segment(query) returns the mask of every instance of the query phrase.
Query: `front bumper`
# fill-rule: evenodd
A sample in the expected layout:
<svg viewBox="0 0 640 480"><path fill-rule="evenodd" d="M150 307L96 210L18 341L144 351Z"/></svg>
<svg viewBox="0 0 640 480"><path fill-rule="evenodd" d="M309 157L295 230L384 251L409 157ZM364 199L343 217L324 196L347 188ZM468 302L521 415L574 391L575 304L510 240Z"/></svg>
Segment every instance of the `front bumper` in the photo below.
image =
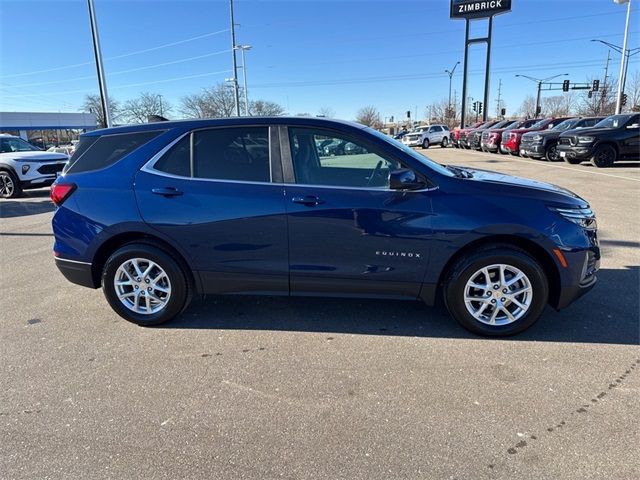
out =
<svg viewBox="0 0 640 480"><path fill-rule="evenodd" d="M588 160L593 154L593 146L579 146L557 145L557 151L560 158L568 158L575 159Z"/></svg>
<svg viewBox="0 0 640 480"><path fill-rule="evenodd" d="M537 158L542 158L545 154L545 150L542 144L531 144L523 145L521 144L520 150L520 154L530 157Z"/></svg>
<svg viewBox="0 0 640 480"><path fill-rule="evenodd" d="M558 310L565 308L592 289L597 282L597 278L596 274L600 266L600 252L598 247L594 247L589 249L570 253L564 251L564 255L567 260L569 267L563 271L565 278L561 279L562 285L555 303L552 306Z"/></svg>
<svg viewBox="0 0 640 480"><path fill-rule="evenodd" d="M419 140L408 140L401 142L405 145L411 147L415 147L420 146L422 145L422 141L418 139Z"/></svg>

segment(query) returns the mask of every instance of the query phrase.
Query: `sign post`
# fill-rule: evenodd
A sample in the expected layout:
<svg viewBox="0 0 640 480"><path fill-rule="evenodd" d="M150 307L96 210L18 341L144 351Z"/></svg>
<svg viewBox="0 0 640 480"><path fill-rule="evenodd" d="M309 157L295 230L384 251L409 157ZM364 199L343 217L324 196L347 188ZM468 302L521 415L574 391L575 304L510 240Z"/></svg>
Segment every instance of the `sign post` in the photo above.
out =
<svg viewBox="0 0 640 480"><path fill-rule="evenodd" d="M467 86L468 63L469 45L476 43L486 43L487 47L483 104L488 106L489 98L490 70L491 44L493 24L493 16L511 11L511 0L451 0L450 19L464 19L466 24L465 27L465 47L463 76L461 128L465 126ZM474 38L469 38L470 21L484 18L488 18L488 32L486 37ZM483 112L483 120L486 121L488 116L488 109L485 108Z"/></svg>

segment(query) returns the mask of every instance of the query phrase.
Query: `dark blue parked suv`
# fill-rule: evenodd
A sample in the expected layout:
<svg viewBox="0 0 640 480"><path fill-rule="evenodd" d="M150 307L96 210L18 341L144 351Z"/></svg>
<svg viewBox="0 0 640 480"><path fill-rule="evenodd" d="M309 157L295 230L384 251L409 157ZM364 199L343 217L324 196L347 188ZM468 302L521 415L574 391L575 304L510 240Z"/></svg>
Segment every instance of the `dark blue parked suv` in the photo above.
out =
<svg viewBox="0 0 640 480"><path fill-rule="evenodd" d="M102 287L109 304L121 316L140 325L154 325L172 319L186 308L193 295L214 294L316 295L422 300L432 306L441 295L451 315L473 332L495 336L518 333L534 323L547 305L562 309L594 285L600 257L594 215L586 201L559 187L491 172L438 164L387 136L357 124L313 118L224 118L220 119L156 123L100 130L83 135L77 150L50 193L58 208L53 218L55 264L69 281L92 288ZM347 141L358 147L352 154L325 154L323 145Z"/></svg>

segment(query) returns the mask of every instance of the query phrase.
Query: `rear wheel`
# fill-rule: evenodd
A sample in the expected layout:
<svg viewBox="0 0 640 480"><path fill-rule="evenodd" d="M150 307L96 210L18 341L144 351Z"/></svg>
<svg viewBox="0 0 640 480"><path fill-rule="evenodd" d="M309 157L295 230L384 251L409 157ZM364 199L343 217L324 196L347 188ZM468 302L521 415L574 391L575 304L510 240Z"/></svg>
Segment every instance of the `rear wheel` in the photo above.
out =
<svg viewBox="0 0 640 480"><path fill-rule="evenodd" d="M422 144L422 148L424 149L428 149L429 147L429 139L424 139L423 143Z"/></svg>
<svg viewBox="0 0 640 480"><path fill-rule="evenodd" d="M5 170L0 170L0 198L14 198L18 197L22 194L22 190L15 175L11 171Z"/></svg>
<svg viewBox="0 0 640 480"><path fill-rule="evenodd" d="M490 336L507 336L522 332L538 320L545 308L548 297L548 281L540 265L527 253L515 247L507 246L494 246L466 256L457 261L449 273L444 285L445 302L450 315L469 330L478 334Z"/></svg>
<svg viewBox="0 0 640 480"><path fill-rule="evenodd" d="M557 144L553 143L552 144L548 146L545 152L545 156L546 160L551 162L555 162L560 160L559 154L557 150Z"/></svg>
<svg viewBox="0 0 640 480"><path fill-rule="evenodd" d="M114 311L127 320L142 326L156 325L169 321L185 309L190 301L188 280L185 273L177 262L163 250L155 246L144 244L130 244L121 248L111 255L104 266L102 277L102 286L105 297Z"/></svg>
<svg viewBox="0 0 640 480"><path fill-rule="evenodd" d="M591 163L595 166L599 168L603 168L610 167L615 161L617 157L617 153L614 147L610 145L600 145L596 150L591 158Z"/></svg>
<svg viewBox="0 0 640 480"><path fill-rule="evenodd" d="M444 137L442 140L441 144L441 148L445 148L447 147L449 142L447 137Z"/></svg>

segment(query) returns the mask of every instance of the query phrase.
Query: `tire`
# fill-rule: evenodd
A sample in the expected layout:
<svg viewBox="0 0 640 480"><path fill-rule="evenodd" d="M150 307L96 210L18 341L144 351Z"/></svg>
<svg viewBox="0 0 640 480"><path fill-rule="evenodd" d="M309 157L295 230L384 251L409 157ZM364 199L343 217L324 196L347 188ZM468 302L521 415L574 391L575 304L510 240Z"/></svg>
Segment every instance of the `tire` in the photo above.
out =
<svg viewBox="0 0 640 480"><path fill-rule="evenodd" d="M12 171L8 170L0 170L0 198L4 198L7 199L12 198L16 198L22 195L22 190L16 177Z"/></svg>
<svg viewBox="0 0 640 480"><path fill-rule="evenodd" d="M105 264L102 275L102 284L103 292L109 304L116 313L126 320L141 326L150 326L165 323L181 313L189 305L191 297L189 284L185 273L178 262L162 249L152 245L140 243L136 243L123 246L111 255ZM136 288L132 285L125 285L119 288L124 290L127 301L133 302L137 295L139 304L145 303L139 307L145 310L149 304L151 313L139 312L125 305L125 300L120 300L114 281L117 278L121 280L128 278L137 284L139 278L141 287ZM165 275L155 287L151 281L145 283L145 277L136 277L131 261L138 261L139 270L144 270L150 266L149 261L154 263L159 269L153 268L146 279L150 281L153 276L160 276L160 269ZM159 304L153 305L154 297L158 300L166 300L165 305ZM149 293L148 288L158 288L151 291L152 295L147 297ZM151 298L150 303L146 304L146 298ZM129 270L128 276L123 270Z"/></svg>
<svg viewBox="0 0 640 480"><path fill-rule="evenodd" d="M567 163L574 165L576 165L582 163L582 159L566 157L564 157L564 161Z"/></svg>
<svg viewBox="0 0 640 480"><path fill-rule="evenodd" d="M600 145L596 150L590 160L593 165L599 168L603 168L610 167L616 161L617 157L617 151L613 146L609 145Z"/></svg>
<svg viewBox="0 0 640 480"><path fill-rule="evenodd" d="M447 137L443 137L441 144L441 148L447 148L449 142Z"/></svg>
<svg viewBox="0 0 640 480"><path fill-rule="evenodd" d="M428 149L430 145L429 140L429 139L425 138L422 144L422 148L424 149Z"/></svg>
<svg viewBox="0 0 640 480"><path fill-rule="evenodd" d="M545 159L550 162L556 162L560 160L559 154L557 150L557 145L556 143L552 143L546 148L545 153Z"/></svg>
<svg viewBox="0 0 640 480"><path fill-rule="evenodd" d="M451 316L469 331L482 335L496 337L513 335L522 332L538 320L545 308L548 298L548 281L541 266L525 251L509 245L494 245L466 255L459 259L449 271L443 286L445 304ZM500 284L498 277L499 265L506 266L504 277L511 280L515 271L523 273L525 277L516 281L514 285L506 287ZM468 308L465 297L468 284L473 278L477 284L481 277L483 283L488 283L490 288L486 290L469 287L472 298L480 298L480 301L471 301ZM508 298L509 293L504 294L504 289L516 291L527 288L527 284L531 291L515 295L514 299L527 307L524 311ZM474 317L469 309L473 309L487 322L491 321L490 317L497 310L496 319L493 325ZM489 267L490 282L484 281L485 275L477 276L484 267ZM515 320L509 319L503 307L510 310L511 315ZM483 314L482 308L483 304L488 305L483 309L490 313ZM486 297L489 301L484 300L486 292L492 295ZM498 290L493 289L494 285L499 285ZM503 298L507 298L506 303L501 303Z"/></svg>

